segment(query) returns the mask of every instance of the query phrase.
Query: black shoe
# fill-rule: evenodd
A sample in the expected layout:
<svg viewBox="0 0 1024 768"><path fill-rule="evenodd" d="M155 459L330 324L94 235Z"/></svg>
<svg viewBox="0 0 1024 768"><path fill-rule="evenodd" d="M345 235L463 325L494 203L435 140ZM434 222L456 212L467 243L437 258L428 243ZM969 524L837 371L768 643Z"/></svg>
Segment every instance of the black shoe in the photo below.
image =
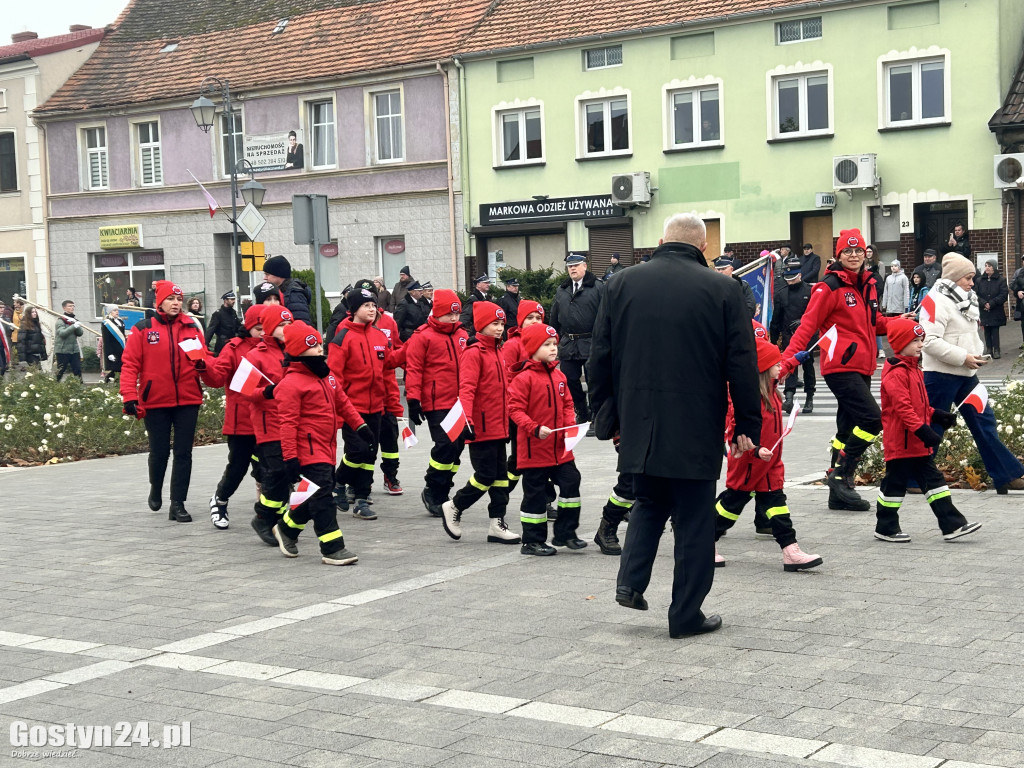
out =
<svg viewBox="0 0 1024 768"><path fill-rule="evenodd" d="M788 414L792 411L794 404L794 392L786 391L784 400L782 406L784 412Z"/></svg>
<svg viewBox="0 0 1024 768"><path fill-rule="evenodd" d="M594 437L596 434L596 427L592 422L589 426L585 436L588 437Z"/></svg>
<svg viewBox="0 0 1024 768"><path fill-rule="evenodd" d="M350 508L350 503L347 494L347 490L345 484L337 485L334 492L336 508L341 511L347 512Z"/></svg>
<svg viewBox="0 0 1024 768"><path fill-rule="evenodd" d="M691 629L681 632L670 632L671 639L678 639L690 636L713 632L721 628L722 624L722 618L718 615L712 615L705 618L697 625Z"/></svg>
<svg viewBox="0 0 1024 768"><path fill-rule="evenodd" d="M521 554L539 556L551 556L557 554L557 550L543 542L538 543L532 543L522 544L521 549Z"/></svg>
<svg viewBox="0 0 1024 768"><path fill-rule="evenodd" d="M870 503L862 498L850 487L845 479L837 476L839 469L830 473L826 483L829 488L828 508L832 510L865 511L870 510Z"/></svg>
<svg viewBox="0 0 1024 768"><path fill-rule="evenodd" d="M1001 359L1001 352L999 347L994 347L991 354L993 359Z"/></svg>
<svg viewBox="0 0 1024 768"><path fill-rule="evenodd" d="M297 545L295 540L283 534L280 527L284 523L279 523L272 528L273 535L281 553L286 557L290 558L294 558L299 556Z"/></svg>
<svg viewBox="0 0 1024 768"><path fill-rule="evenodd" d="M426 488L425 487L421 493L421 500L429 514L434 517L442 517L443 513L440 505L430 501Z"/></svg>
<svg viewBox="0 0 1024 768"><path fill-rule="evenodd" d="M153 511L159 511L162 505L161 492L159 488L151 486L151 490L148 499L148 506Z"/></svg>
<svg viewBox="0 0 1024 768"><path fill-rule="evenodd" d="M355 502L355 507L352 511L353 517L363 520L377 520L377 515L372 511L366 499L357 499Z"/></svg>
<svg viewBox="0 0 1024 768"><path fill-rule="evenodd" d="M184 507L182 502L174 501L172 499L169 510L169 520L183 523L192 522L192 518L191 516Z"/></svg>
<svg viewBox="0 0 1024 768"><path fill-rule="evenodd" d="M565 539L552 538L551 544L556 547L565 547L571 550L580 550L587 547L587 543L581 539L574 536L569 537Z"/></svg>
<svg viewBox="0 0 1024 768"><path fill-rule="evenodd" d="M625 607L643 611L648 610L648 604L642 593L638 592L627 586L618 586L616 589L616 602Z"/></svg>
<svg viewBox="0 0 1024 768"><path fill-rule="evenodd" d="M270 546L277 546L277 542L272 532L273 526L255 514L251 521L251 526L263 542Z"/></svg>
<svg viewBox="0 0 1024 768"><path fill-rule="evenodd" d="M807 394L805 397L805 401L802 410L805 414L809 414L813 412L813 394Z"/></svg>
<svg viewBox="0 0 1024 768"><path fill-rule="evenodd" d="M594 537L594 541L599 547L603 554L616 556L621 554L621 546L617 534L617 525L602 518L597 532Z"/></svg>

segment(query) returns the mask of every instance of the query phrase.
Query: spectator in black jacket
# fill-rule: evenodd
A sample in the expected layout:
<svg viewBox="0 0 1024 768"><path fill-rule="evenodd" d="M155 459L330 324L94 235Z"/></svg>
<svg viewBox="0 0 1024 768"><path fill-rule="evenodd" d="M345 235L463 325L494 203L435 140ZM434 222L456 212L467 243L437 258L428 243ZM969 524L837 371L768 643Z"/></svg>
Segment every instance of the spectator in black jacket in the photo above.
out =
<svg viewBox="0 0 1024 768"><path fill-rule="evenodd" d="M474 281L474 287L466 301L463 304L463 310L460 316L460 322L462 326L468 333L470 339L475 338L476 332L473 320L473 312L472 305L477 301L483 301L488 300L487 293L492 279L487 274L483 274Z"/></svg>
<svg viewBox="0 0 1024 768"><path fill-rule="evenodd" d="M942 269L941 265L937 262L937 252L933 249L926 249L923 254L923 263L914 269L914 274L919 274L923 277L925 286L930 290L934 285L935 281L941 276Z"/></svg>
<svg viewBox="0 0 1024 768"><path fill-rule="evenodd" d="M812 243L806 243L802 245L803 255L800 273L803 284L812 285L818 281L821 273L821 257L814 252Z"/></svg>
<svg viewBox="0 0 1024 768"><path fill-rule="evenodd" d="M301 320L312 325L313 321L310 312L310 305L312 294L309 288L303 281L291 278L291 265L285 257L278 255L267 259L264 263L264 279L277 287L280 292L282 304L290 310L296 322Z"/></svg>
<svg viewBox="0 0 1024 768"><path fill-rule="evenodd" d="M233 291L229 291L221 296L222 306L212 314L205 332L205 340L208 347L212 339L216 337L213 353L217 356L230 339L235 337L241 327L241 323L235 311L236 295Z"/></svg>
<svg viewBox="0 0 1024 768"><path fill-rule="evenodd" d="M504 282L506 291L497 303L504 311L506 316L505 335L503 338L507 338L507 333L517 326L517 314L520 301L518 280L514 278L510 278Z"/></svg>
<svg viewBox="0 0 1024 768"><path fill-rule="evenodd" d="M970 258L972 251L970 244L969 237L962 223L957 223L954 227L953 231L949 236L947 243L949 250L960 254L967 258Z"/></svg>
<svg viewBox="0 0 1024 768"><path fill-rule="evenodd" d="M403 343L409 339L416 330L426 322L429 315L429 309L422 299L423 291L421 284L416 280L408 285L408 293L395 309L394 318L399 330L399 338Z"/></svg>
<svg viewBox="0 0 1024 768"><path fill-rule="evenodd" d="M548 322L559 334L558 355L561 371L567 378L575 409L577 424L591 420L581 381L590 356L592 335L605 283L596 280L595 275L587 270L587 256L581 253L570 252L565 260L569 277L558 286Z"/></svg>
<svg viewBox="0 0 1024 768"><path fill-rule="evenodd" d="M993 259L986 262L981 277L975 283L974 290L977 295L980 313L980 322L984 330L985 354L991 354L994 359L1001 359L999 328L1007 323L1004 307L1008 297L1008 286L998 269L995 259Z"/></svg>

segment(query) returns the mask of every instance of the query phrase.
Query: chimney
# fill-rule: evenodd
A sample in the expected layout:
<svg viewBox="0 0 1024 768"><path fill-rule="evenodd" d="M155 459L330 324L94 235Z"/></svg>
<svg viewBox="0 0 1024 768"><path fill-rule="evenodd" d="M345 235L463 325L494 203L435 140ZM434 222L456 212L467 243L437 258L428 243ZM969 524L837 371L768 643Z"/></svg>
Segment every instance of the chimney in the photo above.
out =
<svg viewBox="0 0 1024 768"><path fill-rule="evenodd" d="M81 31L86 31L92 28L88 25L76 24L72 24L69 28L69 32L73 33Z"/></svg>
<svg viewBox="0 0 1024 768"><path fill-rule="evenodd" d="M18 43L30 40L38 39L38 34L30 31L25 31L23 32L16 33L11 36L12 43Z"/></svg>

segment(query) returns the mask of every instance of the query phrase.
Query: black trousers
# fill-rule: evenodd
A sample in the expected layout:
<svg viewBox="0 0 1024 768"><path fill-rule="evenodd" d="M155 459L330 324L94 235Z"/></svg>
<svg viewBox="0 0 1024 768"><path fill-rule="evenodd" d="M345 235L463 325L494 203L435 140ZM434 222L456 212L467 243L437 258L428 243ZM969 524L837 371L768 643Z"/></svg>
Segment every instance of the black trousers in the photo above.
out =
<svg viewBox="0 0 1024 768"><path fill-rule="evenodd" d="M279 441L273 441L257 445L257 453L262 476L261 483L261 493L254 507L256 515L271 525L275 525L287 509L288 500L290 495L290 488Z"/></svg>
<svg viewBox="0 0 1024 768"><path fill-rule="evenodd" d="M617 526L625 517L629 513L635 502L634 479L634 474L619 472L612 492L602 511L602 516L605 521Z"/></svg>
<svg viewBox="0 0 1024 768"><path fill-rule="evenodd" d="M810 354L807 358L801 365L804 378L803 386L803 390L806 395L813 395L816 390L816 380L814 364L814 355ZM787 377L784 383L784 393L795 393L797 389L798 374L795 370L791 375ZM783 337L783 350L787 347L789 342L789 338ZM816 334L809 344L813 343L818 339Z"/></svg>
<svg viewBox="0 0 1024 768"><path fill-rule="evenodd" d="M983 326L985 347L990 351L1000 349L1000 339L999 334L1000 330L1000 326Z"/></svg>
<svg viewBox="0 0 1024 768"><path fill-rule="evenodd" d="M254 435L227 435L227 443L229 452L228 461L216 490L217 499L225 502L229 500L241 483L251 464L253 477L259 479L259 463L256 454L256 439Z"/></svg>
<svg viewBox="0 0 1024 768"><path fill-rule="evenodd" d="M440 424L449 411L444 409L425 412L424 414L433 444L425 477L425 490L428 498L432 503L441 504L449 499L454 483L454 479L460 467L460 460L465 444L461 436L452 442Z"/></svg>
<svg viewBox="0 0 1024 768"><path fill-rule="evenodd" d="M796 535L793 527L785 493L781 490L754 493L726 488L718 497L715 506L717 514L715 520L715 537L716 541L735 524L751 496L761 502L763 513L775 539L782 549L796 542Z"/></svg>
<svg viewBox="0 0 1024 768"><path fill-rule="evenodd" d="M397 478L399 466L399 429L397 417L393 414L385 412L382 416L379 439L381 460L380 467L384 476L393 480Z"/></svg>
<svg viewBox="0 0 1024 768"><path fill-rule="evenodd" d="M886 460L886 471L880 485L876 506L876 532L886 535L892 535L901 532L898 512L905 496L908 479L916 480L937 519L942 533L947 534L967 524L967 520L952 503L951 496L943 474L937 469L932 456Z"/></svg>
<svg viewBox="0 0 1024 768"><path fill-rule="evenodd" d="M488 513L490 518L501 518L505 516L509 497L507 473L506 444L504 439L484 441L469 443L469 456L474 472L465 486L456 493L452 501L458 510L463 511L469 508L486 494L489 495Z"/></svg>
<svg viewBox="0 0 1024 768"><path fill-rule="evenodd" d="M522 469L523 497L521 505L522 543L541 543L547 541L548 521L546 508L548 484L552 483L559 488L558 515L554 522L554 538L561 540L574 537L579 524L581 502L580 493L581 476L574 461L550 467Z"/></svg>
<svg viewBox="0 0 1024 768"><path fill-rule="evenodd" d="M587 360L572 360L564 359L559 361L559 367L568 380L568 385L573 401L578 423L589 421L590 417L586 397L582 384L582 380L586 373Z"/></svg>
<svg viewBox="0 0 1024 768"><path fill-rule="evenodd" d="M319 541L321 554L328 555L339 551L345 548L344 538L338 523L335 503L333 498L334 476L334 467L326 462L301 466L301 472L304 477L319 487L315 494L297 508L292 511L286 503L279 530L286 536L295 541L311 518Z"/></svg>
<svg viewBox="0 0 1024 768"><path fill-rule="evenodd" d="M347 423L342 427L343 455L336 473L336 482L340 485L349 485L356 499L367 499L371 490L376 456L376 447L371 451L369 445ZM371 430L375 443L379 444L380 440L383 412L372 414L360 414L363 420Z"/></svg>
<svg viewBox="0 0 1024 768"><path fill-rule="evenodd" d="M870 391L871 376L855 373L831 373L824 376L825 381L837 400L837 431L832 443L833 450L844 452L851 461L857 461L881 432L882 427L880 406Z"/></svg>
<svg viewBox="0 0 1024 768"><path fill-rule="evenodd" d="M57 364L57 369L56 380L60 381L70 367L71 374L81 379L81 356L77 353L56 353L55 356Z"/></svg>
<svg viewBox="0 0 1024 768"><path fill-rule="evenodd" d="M635 476L636 502L633 507L620 560L617 584L643 593L649 584L660 539L669 520L673 523L674 547L674 564L672 598L668 614L670 633L683 633L691 631L703 621L701 606L712 586L714 575L714 503L716 482L712 480L684 480L639 474Z"/></svg>
<svg viewBox="0 0 1024 768"><path fill-rule="evenodd" d="M518 485L521 475L518 469L518 457L517 453L518 439L518 427L510 418L509 423L509 432L510 436L509 451L507 462L507 474L509 482L509 493L511 494ZM555 489L554 483L549 481L546 486L546 498L548 503L553 503L557 497L557 493Z"/></svg>
<svg viewBox="0 0 1024 768"><path fill-rule="evenodd" d="M173 435L173 461L170 488L170 501L186 502L191 478L193 444L200 406L196 404L163 408L146 409L144 418L149 444L149 479L151 487L162 488L167 466L172 450L172 431Z"/></svg>

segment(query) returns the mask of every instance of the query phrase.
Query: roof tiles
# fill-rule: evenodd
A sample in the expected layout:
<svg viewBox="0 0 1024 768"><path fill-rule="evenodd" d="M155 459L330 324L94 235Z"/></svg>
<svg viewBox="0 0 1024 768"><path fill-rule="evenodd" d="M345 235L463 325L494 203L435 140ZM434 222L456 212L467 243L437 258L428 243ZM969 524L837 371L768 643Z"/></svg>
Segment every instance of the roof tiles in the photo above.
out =
<svg viewBox="0 0 1024 768"><path fill-rule="evenodd" d="M0 61L25 57L36 57L85 45L101 40L106 33L105 28L91 28L52 37L31 39L7 45L0 46Z"/></svg>

